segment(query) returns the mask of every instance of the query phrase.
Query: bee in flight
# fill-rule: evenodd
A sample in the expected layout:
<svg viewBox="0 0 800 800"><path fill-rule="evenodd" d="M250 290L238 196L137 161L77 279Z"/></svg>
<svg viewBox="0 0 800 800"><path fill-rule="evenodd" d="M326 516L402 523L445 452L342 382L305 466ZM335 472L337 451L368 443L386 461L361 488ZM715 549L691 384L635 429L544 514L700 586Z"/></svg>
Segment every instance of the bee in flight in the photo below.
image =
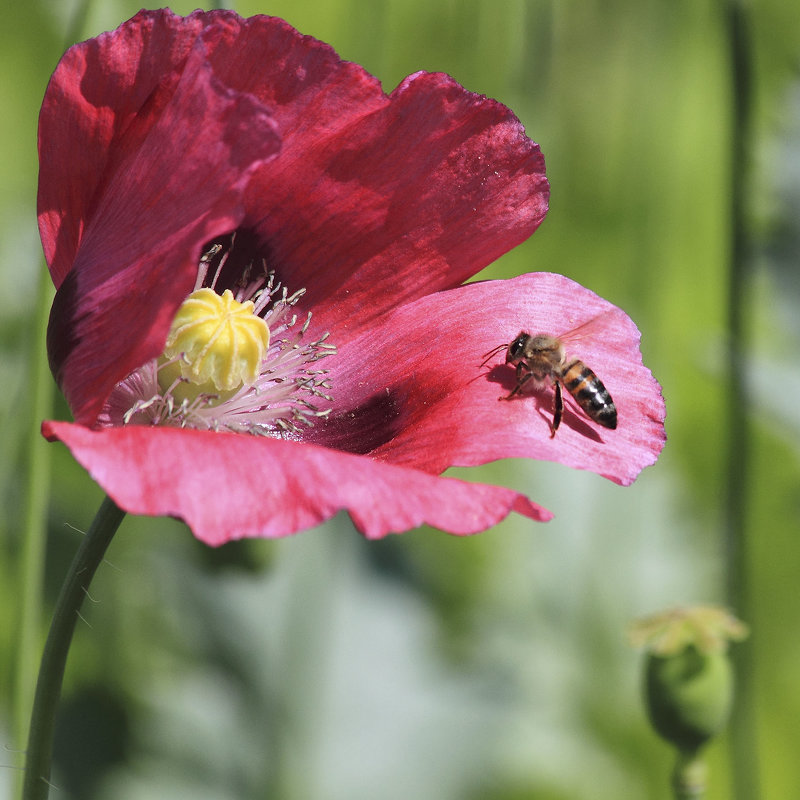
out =
<svg viewBox="0 0 800 800"><path fill-rule="evenodd" d="M561 384L568 391L590 419L609 429L617 429L617 410L610 394L596 374L578 358L566 358L564 344L560 339L546 335L531 335L523 330L509 345L503 344L494 348L485 355L484 365L498 352L507 347L505 362L516 367L516 385L504 399L508 400L529 385L538 388L550 382L554 383L554 409L551 430L551 438L555 436L563 415L563 402Z"/></svg>

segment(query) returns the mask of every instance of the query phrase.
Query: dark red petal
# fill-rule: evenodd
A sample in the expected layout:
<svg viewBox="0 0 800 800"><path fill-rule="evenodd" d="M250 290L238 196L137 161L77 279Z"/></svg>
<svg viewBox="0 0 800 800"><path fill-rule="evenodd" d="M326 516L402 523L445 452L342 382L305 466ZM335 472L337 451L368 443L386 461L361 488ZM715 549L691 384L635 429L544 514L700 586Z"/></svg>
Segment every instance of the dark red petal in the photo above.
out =
<svg viewBox="0 0 800 800"><path fill-rule="evenodd" d="M142 12L112 32L103 34L71 48L64 54L49 82L39 117L39 153L40 165L38 207L40 232L44 250L54 283L58 289L71 267L89 219L98 201L97 192L115 170L111 164L121 156L118 140L134 123L142 136L159 119L155 110L141 115L157 87L164 98L180 78L182 67L202 26L202 20L195 18L182 19L167 11Z"/></svg>
<svg viewBox="0 0 800 800"><path fill-rule="evenodd" d="M370 539L408 530L425 523L455 534L469 534L487 529L513 511L537 520L548 520L552 515L513 490L432 476L420 471L300 443L241 435L163 428L127 427L93 431L72 423L44 422L43 434L66 443L74 456L120 507L133 514L174 516L183 519L199 539L213 546L244 537L281 537L309 528L347 509L356 527Z"/></svg>
<svg viewBox="0 0 800 800"><path fill-rule="evenodd" d="M246 20L228 19L224 35L215 40L212 59L216 70L231 87L256 94L272 110L284 141L280 157L257 172L246 194L247 224L257 231L264 241L269 264L288 287L308 289L303 302L313 309L317 328L356 331L368 328L373 320L396 305L459 284L531 235L546 214L549 192L542 155L511 111L497 102L469 92L446 75L421 73L406 78L388 98L374 78L356 65L340 61L332 49L273 18L257 17Z"/></svg>
<svg viewBox="0 0 800 800"><path fill-rule="evenodd" d="M253 97L226 89L213 75L202 41L197 39L177 71L170 72L160 50L183 52L174 39L173 17L158 13L141 15L116 32L73 48L59 66L47 91L40 129L40 212L43 238L56 282L63 278L52 311L47 343L51 366L77 421L92 424L111 388L131 371L160 353L175 310L192 288L202 244L221 232L235 228L242 218L242 191L253 169L279 150L279 140L265 108ZM88 182L77 189L62 188L73 180ZM131 107L138 103L138 112L131 119Z"/></svg>
<svg viewBox="0 0 800 800"><path fill-rule="evenodd" d="M438 474L450 465L471 466L500 458L521 457L558 461L572 467L592 470L620 484L630 484L644 467L654 463L664 444L664 405L659 385L641 361L639 330L623 311L565 277L548 273L533 273L510 280L475 283L433 295L400 308L362 338L348 343L328 363L336 406L330 418L310 431L309 438L328 446L363 453ZM585 323L590 323L566 339L567 355L582 359L602 380L618 408L618 429L608 430L591 421L567 395L564 418L555 438L550 437L553 389L500 401L516 385L514 367L505 365L503 348L482 368L483 355L494 346L509 343L522 330L560 336Z"/></svg>

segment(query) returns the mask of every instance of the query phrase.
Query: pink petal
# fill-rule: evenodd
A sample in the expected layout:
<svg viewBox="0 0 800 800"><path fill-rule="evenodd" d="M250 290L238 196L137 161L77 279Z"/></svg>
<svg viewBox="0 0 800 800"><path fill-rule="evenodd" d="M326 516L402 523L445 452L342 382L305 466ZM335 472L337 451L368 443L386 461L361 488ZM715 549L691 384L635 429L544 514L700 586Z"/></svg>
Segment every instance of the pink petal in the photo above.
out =
<svg viewBox="0 0 800 800"><path fill-rule="evenodd" d="M77 420L92 423L113 386L134 369L160 353L175 310L193 286L202 244L221 231L234 229L242 218L242 191L253 169L277 152L280 144L266 110L250 96L233 92L220 85L207 62L204 44L197 40L179 73L170 73L161 49L170 54L181 49L156 25L131 23L113 34L76 46L64 57L47 90L40 126L40 215L43 242L56 283L60 283L51 314L48 343L52 369ZM144 23L164 21L160 12Z"/></svg>
<svg viewBox="0 0 800 800"><path fill-rule="evenodd" d="M502 458L522 457L558 461L572 467L592 470L622 485L630 484L644 467L654 463L664 444L664 405L658 384L642 362L637 328L624 312L564 276L537 272L510 280L475 283L431 296L402 307L363 337L347 343L329 363L336 406L330 418L309 433L313 440L331 447L357 452L438 474L450 465L471 466ZM559 336L591 321L567 342L567 355L579 357L599 375L618 407L618 429L608 430L591 421L566 394L564 419L556 436L551 439L552 388L499 402L515 385L514 368L504 365L503 349L482 369L483 354L495 345L508 343L522 330Z"/></svg>
<svg viewBox="0 0 800 800"><path fill-rule="evenodd" d="M487 529L513 511L543 522L552 515L513 490L437 477L412 469L296 442L240 435L165 428L127 427L93 431L72 423L44 422L43 434L66 443L74 456L120 507L133 514L176 516L184 520L198 538L212 546L243 537L280 537L315 526L343 509L348 511L356 527L369 538L379 538L390 532L406 531L425 523L455 534L468 534Z"/></svg>

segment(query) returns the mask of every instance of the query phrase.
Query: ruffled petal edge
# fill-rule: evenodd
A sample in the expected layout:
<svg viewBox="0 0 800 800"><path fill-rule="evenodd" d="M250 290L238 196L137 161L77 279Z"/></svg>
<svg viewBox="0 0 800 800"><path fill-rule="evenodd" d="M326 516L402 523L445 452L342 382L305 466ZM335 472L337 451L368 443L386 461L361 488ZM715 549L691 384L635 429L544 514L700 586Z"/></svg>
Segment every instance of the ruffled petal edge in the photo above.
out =
<svg viewBox="0 0 800 800"><path fill-rule="evenodd" d="M176 517L185 521L197 538L213 547L240 538L287 536L319 524L344 509L358 530L371 540L427 524L453 534L468 535L488 529L513 511L536 521L547 521L553 514L511 489L432 475L413 469L312 445L285 440L167 428L126 427L93 431L75 423L44 421L42 431L48 439L62 441L91 476L122 509L133 514Z"/></svg>

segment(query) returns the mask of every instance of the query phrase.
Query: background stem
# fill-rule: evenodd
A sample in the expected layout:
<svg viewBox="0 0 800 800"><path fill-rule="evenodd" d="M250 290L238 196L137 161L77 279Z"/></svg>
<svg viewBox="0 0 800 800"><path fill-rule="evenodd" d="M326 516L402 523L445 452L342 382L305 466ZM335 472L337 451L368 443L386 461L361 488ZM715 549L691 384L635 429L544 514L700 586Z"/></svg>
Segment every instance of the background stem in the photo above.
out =
<svg viewBox="0 0 800 800"><path fill-rule="evenodd" d="M25 443L27 455L20 563L20 582L18 588L20 605L14 666L13 725L14 740L21 749L27 738L37 663L41 646L40 631L44 574L48 500L50 491L50 447L41 435L40 428L41 420L52 416L53 398L53 383L46 356L46 328L54 288L44 266L40 271L40 278L31 351L28 361L30 369L29 395L31 400Z"/></svg>
<svg viewBox="0 0 800 800"><path fill-rule="evenodd" d="M728 419L727 496L725 506L725 549L727 601L741 619L749 623L754 619L748 575L747 524L749 477L748 395L746 377L746 302L750 288L748 270L750 257L746 203L748 193L751 138L752 60L750 34L745 0L729 0L726 4L725 15L731 72L730 225L730 256L728 310ZM742 800L758 800L759 780L755 702L755 644L758 634L751 623L752 634L749 640L732 650L738 686L731 721L731 761L733 796Z"/></svg>

